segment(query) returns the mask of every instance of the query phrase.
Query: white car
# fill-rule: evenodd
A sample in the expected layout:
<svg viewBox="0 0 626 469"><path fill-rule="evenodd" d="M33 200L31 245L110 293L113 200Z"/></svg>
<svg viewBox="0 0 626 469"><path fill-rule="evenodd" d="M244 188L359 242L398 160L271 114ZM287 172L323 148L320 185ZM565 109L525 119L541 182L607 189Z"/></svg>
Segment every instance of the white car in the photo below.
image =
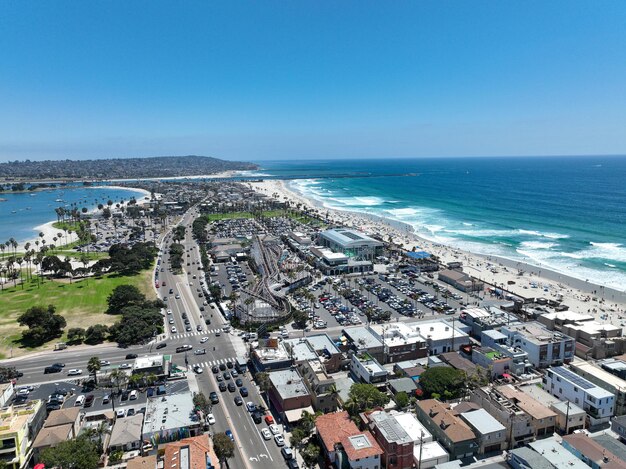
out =
<svg viewBox="0 0 626 469"><path fill-rule="evenodd" d="M203 368L201 366L197 365L193 367L193 369L196 374L202 374L203 372Z"/></svg>
<svg viewBox="0 0 626 469"><path fill-rule="evenodd" d="M177 329L174 325L171 329L172 334L173 333L176 333L177 331Z"/></svg>
<svg viewBox="0 0 626 469"><path fill-rule="evenodd" d="M172 310L167 310L167 315L172 315Z"/></svg>
<svg viewBox="0 0 626 469"><path fill-rule="evenodd" d="M278 434L274 436L275 441L278 447L279 446L284 446L285 443L284 438L282 434Z"/></svg>
<svg viewBox="0 0 626 469"><path fill-rule="evenodd" d="M121 364L119 368L122 369L130 369L132 366L131 365L127 363L122 363L124 364Z"/></svg>
<svg viewBox="0 0 626 469"><path fill-rule="evenodd" d="M116 415L118 418L122 418L125 417L126 413L126 410L124 409L119 409L116 411Z"/></svg>
<svg viewBox="0 0 626 469"><path fill-rule="evenodd" d="M267 428L263 428L261 431L262 436L264 439L265 440L270 440L272 437L271 433Z"/></svg>
<svg viewBox="0 0 626 469"><path fill-rule="evenodd" d="M100 364L102 365L100 366L110 366L111 364L111 362L107 360L101 360Z"/></svg>
<svg viewBox="0 0 626 469"><path fill-rule="evenodd" d="M175 322L173 318L170 318L169 320L169 324L174 324Z"/></svg>
<svg viewBox="0 0 626 469"><path fill-rule="evenodd" d="M280 434L280 430L279 426L275 424L271 424L270 426L269 424L269 429L273 435L278 435Z"/></svg>
<svg viewBox="0 0 626 469"><path fill-rule="evenodd" d="M200 339L200 343L202 344L205 343L210 339L207 337L203 337Z"/></svg>
<svg viewBox="0 0 626 469"><path fill-rule="evenodd" d="M180 299L180 295L178 294L176 294L175 297L176 299Z"/></svg>
<svg viewBox="0 0 626 469"><path fill-rule="evenodd" d="M206 418L207 423L210 425L212 425L216 423L216 421L214 415L211 413L209 413Z"/></svg>
<svg viewBox="0 0 626 469"><path fill-rule="evenodd" d="M83 374L81 369L70 369L68 372L68 376L74 376Z"/></svg>

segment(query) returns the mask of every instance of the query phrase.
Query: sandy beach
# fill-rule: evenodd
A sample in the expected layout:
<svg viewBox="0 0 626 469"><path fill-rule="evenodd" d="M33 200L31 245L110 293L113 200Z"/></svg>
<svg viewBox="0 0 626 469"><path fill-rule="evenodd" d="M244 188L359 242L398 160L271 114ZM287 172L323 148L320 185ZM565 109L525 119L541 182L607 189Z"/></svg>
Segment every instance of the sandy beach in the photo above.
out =
<svg viewBox="0 0 626 469"><path fill-rule="evenodd" d="M443 263L454 262L462 262L464 271L488 284L521 296L560 300L573 312L592 315L600 322L620 325L626 309L626 293L598 285L552 270L500 257L482 255L461 250L451 246L435 243L417 236L410 225L400 222L364 213L341 211L330 209L291 190L280 180L266 180L260 182L248 183L254 190L269 196L277 194L281 201L289 200L293 205L300 203L321 214L328 217L332 224L353 227L369 234L376 234L386 241L391 241L409 251L413 249L426 251L437 256Z"/></svg>

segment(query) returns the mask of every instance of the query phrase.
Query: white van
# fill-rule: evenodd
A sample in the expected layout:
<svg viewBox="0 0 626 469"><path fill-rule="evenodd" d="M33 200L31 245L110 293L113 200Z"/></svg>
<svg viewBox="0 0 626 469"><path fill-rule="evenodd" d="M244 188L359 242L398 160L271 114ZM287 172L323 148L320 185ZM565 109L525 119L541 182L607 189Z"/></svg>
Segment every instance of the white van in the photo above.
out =
<svg viewBox="0 0 626 469"><path fill-rule="evenodd" d="M78 396L74 405L75 406L81 406L84 404L85 400L85 395L82 395Z"/></svg>
<svg viewBox="0 0 626 469"><path fill-rule="evenodd" d="M138 392L136 390L132 390L130 393L129 398L131 400L136 400L138 396Z"/></svg>

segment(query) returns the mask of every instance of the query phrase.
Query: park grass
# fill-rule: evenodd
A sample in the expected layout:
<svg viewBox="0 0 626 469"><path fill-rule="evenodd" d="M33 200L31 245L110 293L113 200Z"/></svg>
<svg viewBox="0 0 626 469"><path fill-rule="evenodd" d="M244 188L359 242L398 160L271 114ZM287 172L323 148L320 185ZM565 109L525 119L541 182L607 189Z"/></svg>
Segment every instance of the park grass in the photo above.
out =
<svg viewBox="0 0 626 469"><path fill-rule="evenodd" d="M52 224L53 227L60 230L71 230L74 232L79 229L81 223L73 221L72 222L64 221L57 221Z"/></svg>
<svg viewBox="0 0 626 469"><path fill-rule="evenodd" d="M18 356L36 350L51 349L54 343L64 341L65 336L54 340L39 348L23 348L19 341L23 329L17 322L17 317L32 306L54 304L56 311L66 319L67 325L65 331L74 327L86 328L95 324L112 325L119 318L105 313L107 306L107 298L114 288L123 284L134 285L151 300L156 298L152 285L152 273L149 269L134 276L125 276L113 274L76 280L71 283L66 280L47 280L38 287L36 281L27 282L22 290L21 286L5 288L0 294L0 358L6 358L10 356Z"/></svg>

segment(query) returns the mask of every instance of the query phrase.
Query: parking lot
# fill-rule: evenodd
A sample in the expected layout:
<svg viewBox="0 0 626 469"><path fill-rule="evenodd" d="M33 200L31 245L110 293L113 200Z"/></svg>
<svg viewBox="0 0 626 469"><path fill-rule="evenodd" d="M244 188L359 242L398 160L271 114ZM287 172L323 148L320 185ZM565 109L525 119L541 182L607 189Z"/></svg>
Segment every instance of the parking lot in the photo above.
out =
<svg viewBox="0 0 626 469"><path fill-rule="evenodd" d="M84 387L78 383L85 380L65 380L54 383L48 383L30 386L17 386L15 399L15 403L23 403L33 400L42 400L48 411L76 406L80 407L87 412L95 412L107 410L114 410L118 413L118 417L132 415L139 412L144 412L148 395L157 395L160 387L167 394L186 392L189 388L186 380L163 382L153 386L134 390L130 389L119 392L114 388L100 388Z"/></svg>

